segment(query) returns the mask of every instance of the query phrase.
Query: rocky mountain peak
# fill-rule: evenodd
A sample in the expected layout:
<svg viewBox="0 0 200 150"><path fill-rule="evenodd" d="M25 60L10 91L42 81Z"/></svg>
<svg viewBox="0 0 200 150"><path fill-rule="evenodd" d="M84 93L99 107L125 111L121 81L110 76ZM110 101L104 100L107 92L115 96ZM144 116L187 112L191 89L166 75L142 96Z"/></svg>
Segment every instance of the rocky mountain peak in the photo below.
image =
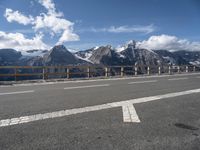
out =
<svg viewBox="0 0 200 150"><path fill-rule="evenodd" d="M53 47L52 50L53 51L61 51L59 52L64 51L62 52L68 51L64 45L57 45Z"/></svg>
<svg viewBox="0 0 200 150"><path fill-rule="evenodd" d="M135 49L136 47L136 41L135 40L131 40L127 42L126 47L129 48Z"/></svg>
<svg viewBox="0 0 200 150"><path fill-rule="evenodd" d="M64 45L57 45L53 47L48 53L44 55L44 63L48 65L63 65L76 63L77 61L76 57L66 49Z"/></svg>

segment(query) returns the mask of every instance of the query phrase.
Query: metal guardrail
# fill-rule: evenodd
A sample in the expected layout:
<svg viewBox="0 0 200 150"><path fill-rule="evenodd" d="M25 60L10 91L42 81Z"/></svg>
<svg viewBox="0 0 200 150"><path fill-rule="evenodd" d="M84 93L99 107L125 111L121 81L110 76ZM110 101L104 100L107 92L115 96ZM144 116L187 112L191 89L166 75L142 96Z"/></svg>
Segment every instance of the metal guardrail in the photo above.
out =
<svg viewBox="0 0 200 150"><path fill-rule="evenodd" d="M149 75L154 74L159 74L157 75L166 74L182 73L195 72L200 71L200 68L195 66L190 65L178 66L156 66L138 65L135 65L131 66L0 66L0 80L12 80L19 81L17 80L36 79L41 79L45 80L51 78L66 78L68 79L76 77L86 77L86 78L102 76L106 77L113 76L120 76L122 77L127 75L131 75L135 76L143 74Z"/></svg>

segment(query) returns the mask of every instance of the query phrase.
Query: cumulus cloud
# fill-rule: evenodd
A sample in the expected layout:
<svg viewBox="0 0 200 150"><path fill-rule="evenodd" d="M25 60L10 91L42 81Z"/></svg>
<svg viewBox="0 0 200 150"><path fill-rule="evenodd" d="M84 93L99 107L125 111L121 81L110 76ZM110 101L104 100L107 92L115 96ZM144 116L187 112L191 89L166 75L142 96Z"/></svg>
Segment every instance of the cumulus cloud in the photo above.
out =
<svg viewBox="0 0 200 150"><path fill-rule="evenodd" d="M55 8L55 4L51 1L53 0L39 0L39 3L43 6L48 10L48 13L50 13L54 14L56 10Z"/></svg>
<svg viewBox="0 0 200 150"><path fill-rule="evenodd" d="M77 41L79 39L78 35L77 35L73 33L72 34L70 30L65 30L59 40L57 44L61 44L66 41Z"/></svg>
<svg viewBox="0 0 200 150"><path fill-rule="evenodd" d="M19 33L8 33L1 31L0 32L0 48L12 48L18 50L22 50L39 49L48 49L49 47L42 41L43 35L41 34L36 34L36 36L30 39L25 37L23 34Z"/></svg>
<svg viewBox="0 0 200 150"><path fill-rule="evenodd" d="M50 31L52 36L56 35L57 34L61 34L61 35L57 43L57 44L61 44L68 41L77 41L79 40L79 36L76 34L75 34L73 29L74 23L70 21L63 18L63 13L61 12L56 12L55 4L51 1L53 0L39 0L39 3L47 9L47 14L44 13L39 16L37 16L34 23L35 25L33 28L37 31L41 29L49 30Z"/></svg>
<svg viewBox="0 0 200 150"><path fill-rule="evenodd" d="M118 33L141 33L148 34L153 32L157 29L156 28L152 23L151 25L143 26L139 25L129 26L121 26L117 27L115 26L111 26L107 28L97 28L91 27L93 28L83 30L83 31L98 32L103 32Z"/></svg>
<svg viewBox="0 0 200 150"><path fill-rule="evenodd" d="M147 40L142 41L137 43L137 47L142 48L144 48L154 50L158 50L163 49L171 51L183 50L198 51L200 50L200 42L192 42L186 39L181 39L175 36L168 35L162 34L164 35L152 36Z"/></svg>
<svg viewBox="0 0 200 150"><path fill-rule="evenodd" d="M32 23L34 19L32 16L26 16L24 15L18 11L13 11L12 9L8 8L6 8L4 15L4 16L7 20L9 22L16 22L20 24L27 25Z"/></svg>
<svg viewBox="0 0 200 150"><path fill-rule="evenodd" d="M73 29L74 23L64 18L64 16L62 12L56 11L55 5L52 0L38 0L38 1L47 11L47 13L42 13L35 17L31 16L32 15L26 16L18 11L14 11L11 9L9 9L7 8L4 15L8 22L17 22L20 24L27 25L31 24L33 26L32 27L36 33L41 32L46 32L50 33L53 38L56 34L56 37L59 37L58 42L55 44L63 44L64 42L71 41L77 41L79 40L79 36L76 33L75 34Z"/></svg>
<svg viewBox="0 0 200 150"><path fill-rule="evenodd" d="M42 16L38 16L36 17L34 29L37 31L39 31L45 29L46 31L50 31L50 32L52 36L57 35L61 35L57 43L57 44L61 44L68 41L75 41L79 40L79 36L73 32L73 25L75 24L65 19L57 17L58 16L53 15L49 15L43 14Z"/></svg>

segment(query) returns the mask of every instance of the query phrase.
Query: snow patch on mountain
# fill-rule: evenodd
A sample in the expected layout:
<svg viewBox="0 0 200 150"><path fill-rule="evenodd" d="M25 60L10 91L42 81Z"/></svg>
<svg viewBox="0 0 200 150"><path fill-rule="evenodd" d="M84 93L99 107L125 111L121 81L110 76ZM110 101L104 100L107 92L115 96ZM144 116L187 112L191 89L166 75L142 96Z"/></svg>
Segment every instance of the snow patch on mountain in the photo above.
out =
<svg viewBox="0 0 200 150"><path fill-rule="evenodd" d="M119 46L115 48L116 52L120 53L121 52L128 48L130 48L134 49L136 45L136 42L133 40L131 40L127 42L126 43L125 45Z"/></svg>
<svg viewBox="0 0 200 150"><path fill-rule="evenodd" d="M79 51L79 50L68 48L67 49L68 51L72 53L75 53Z"/></svg>
<svg viewBox="0 0 200 150"><path fill-rule="evenodd" d="M200 65L200 61L196 61L192 62L188 62L192 65L199 66Z"/></svg>
<svg viewBox="0 0 200 150"><path fill-rule="evenodd" d="M89 60L89 57L85 58L78 56L80 55L74 54L75 57L82 60L86 61L93 64L93 62Z"/></svg>
<svg viewBox="0 0 200 150"><path fill-rule="evenodd" d="M47 50L30 50L26 51L21 51L22 57L34 57L38 56L42 57L49 51Z"/></svg>

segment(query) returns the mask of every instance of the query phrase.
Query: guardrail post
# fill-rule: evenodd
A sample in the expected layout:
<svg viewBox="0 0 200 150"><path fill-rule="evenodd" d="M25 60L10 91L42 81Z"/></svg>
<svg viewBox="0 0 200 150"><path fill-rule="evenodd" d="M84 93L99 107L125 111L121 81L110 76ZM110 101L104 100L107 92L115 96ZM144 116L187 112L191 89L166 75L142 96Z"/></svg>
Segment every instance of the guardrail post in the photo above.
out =
<svg viewBox="0 0 200 150"><path fill-rule="evenodd" d="M49 70L51 73L51 69L50 71L49 69L46 65L45 67L45 80L48 79L49 76L48 75Z"/></svg>
<svg viewBox="0 0 200 150"><path fill-rule="evenodd" d="M138 72L138 69L136 65L135 66L135 70L134 68L135 72L135 76L137 76Z"/></svg>
<svg viewBox="0 0 200 150"><path fill-rule="evenodd" d="M178 66L178 73L180 73L180 66Z"/></svg>
<svg viewBox="0 0 200 150"><path fill-rule="evenodd" d="M108 68L106 66L105 71L105 77L108 77Z"/></svg>
<svg viewBox="0 0 200 150"><path fill-rule="evenodd" d="M168 71L169 74L171 74L171 66L169 66Z"/></svg>
<svg viewBox="0 0 200 150"><path fill-rule="evenodd" d="M105 69L105 77L108 77L109 75L109 68L107 66Z"/></svg>
<svg viewBox="0 0 200 150"><path fill-rule="evenodd" d="M67 68L67 79L71 78L70 77L70 70L71 69Z"/></svg>
<svg viewBox="0 0 200 150"><path fill-rule="evenodd" d="M89 79L90 77L90 67L88 66L87 71L87 75Z"/></svg>
<svg viewBox="0 0 200 150"><path fill-rule="evenodd" d="M197 67L193 66L193 72L196 72L196 68Z"/></svg>
<svg viewBox="0 0 200 150"><path fill-rule="evenodd" d="M124 67L121 67L121 77L125 76L124 75Z"/></svg>
<svg viewBox="0 0 200 150"><path fill-rule="evenodd" d="M45 80L45 67L41 68L43 69L43 80Z"/></svg>
<svg viewBox="0 0 200 150"><path fill-rule="evenodd" d="M188 66L186 66L186 73L188 73Z"/></svg>
<svg viewBox="0 0 200 150"><path fill-rule="evenodd" d="M150 67L148 65L147 70L147 74L150 75Z"/></svg>
<svg viewBox="0 0 200 150"><path fill-rule="evenodd" d="M109 68L105 67L105 77L108 77L108 69Z"/></svg>
<svg viewBox="0 0 200 150"><path fill-rule="evenodd" d="M159 65L158 70L158 74L161 75L161 67Z"/></svg>
<svg viewBox="0 0 200 150"><path fill-rule="evenodd" d="M14 68L14 73L15 81L17 81L17 68Z"/></svg>

